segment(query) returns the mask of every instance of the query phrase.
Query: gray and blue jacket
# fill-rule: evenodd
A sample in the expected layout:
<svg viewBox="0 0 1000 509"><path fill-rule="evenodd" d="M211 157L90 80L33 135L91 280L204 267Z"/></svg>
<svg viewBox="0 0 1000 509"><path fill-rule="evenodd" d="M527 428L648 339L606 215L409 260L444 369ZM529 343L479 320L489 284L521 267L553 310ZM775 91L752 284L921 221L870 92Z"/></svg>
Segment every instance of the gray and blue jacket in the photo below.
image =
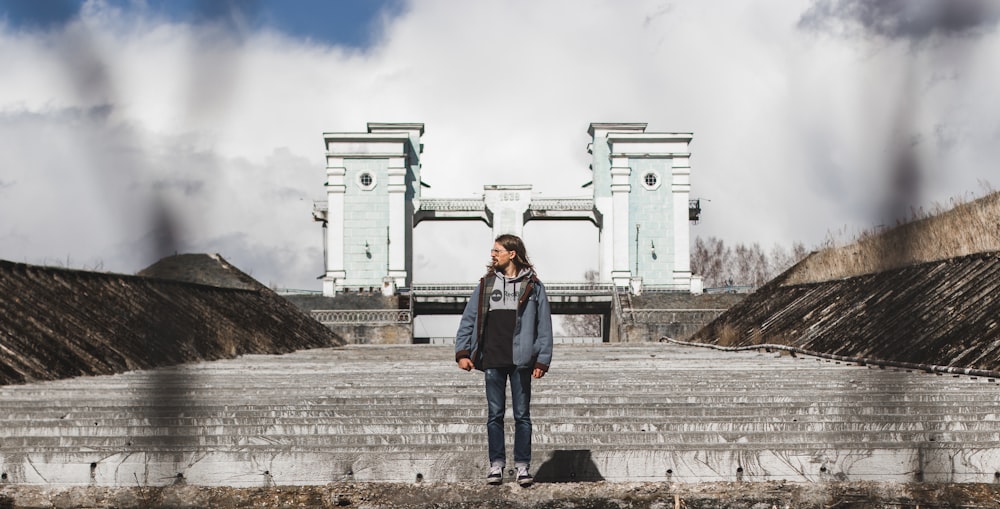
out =
<svg viewBox="0 0 1000 509"><path fill-rule="evenodd" d="M516 276L518 296L513 338L512 359L516 367L529 369L537 368L547 372L551 363L553 339L550 307L544 286L531 269ZM499 280L504 275L496 273L490 273L480 279L464 310L456 335L455 343L456 361L465 358L470 358L477 369L482 369L483 346L486 316L490 308L489 298L495 287L508 282Z"/></svg>

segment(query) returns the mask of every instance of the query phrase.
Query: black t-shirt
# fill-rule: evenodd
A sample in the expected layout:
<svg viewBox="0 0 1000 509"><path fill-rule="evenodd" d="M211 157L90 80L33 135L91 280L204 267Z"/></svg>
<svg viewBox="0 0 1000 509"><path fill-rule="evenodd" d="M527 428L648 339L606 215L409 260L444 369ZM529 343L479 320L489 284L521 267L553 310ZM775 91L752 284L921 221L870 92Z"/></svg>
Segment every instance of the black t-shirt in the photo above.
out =
<svg viewBox="0 0 1000 509"><path fill-rule="evenodd" d="M495 309L488 312L485 330L483 364L483 368L502 368L513 367L513 339L516 320L516 310L510 309Z"/></svg>

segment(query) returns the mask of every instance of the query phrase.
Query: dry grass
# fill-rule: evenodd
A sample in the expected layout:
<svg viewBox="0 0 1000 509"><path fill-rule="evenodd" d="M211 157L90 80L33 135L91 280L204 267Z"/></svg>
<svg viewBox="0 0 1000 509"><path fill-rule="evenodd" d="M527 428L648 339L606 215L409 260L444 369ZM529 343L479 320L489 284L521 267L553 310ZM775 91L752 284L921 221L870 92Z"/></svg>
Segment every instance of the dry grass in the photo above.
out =
<svg viewBox="0 0 1000 509"><path fill-rule="evenodd" d="M881 232L865 232L855 241L847 245L830 247L814 253L805 259L783 284L788 285L825 281L879 272L914 264L923 263L983 252L1000 251L1000 192L993 192L972 202L960 203L950 210L934 210L932 214Z"/></svg>
<svg viewBox="0 0 1000 509"><path fill-rule="evenodd" d="M793 339L783 334L776 334L778 335L768 336L764 342L770 344L791 346L793 343ZM785 355L783 350L779 352L783 352L782 355Z"/></svg>
<svg viewBox="0 0 1000 509"><path fill-rule="evenodd" d="M734 327L728 324L725 324L720 328L717 340L717 345L725 347L739 346L740 342L740 334Z"/></svg>
<svg viewBox="0 0 1000 509"><path fill-rule="evenodd" d="M791 344L785 336L765 337L758 327L753 327L746 336L742 335L733 325L725 324L718 329L718 334L716 340L716 345L724 347L733 347L754 346L768 344Z"/></svg>

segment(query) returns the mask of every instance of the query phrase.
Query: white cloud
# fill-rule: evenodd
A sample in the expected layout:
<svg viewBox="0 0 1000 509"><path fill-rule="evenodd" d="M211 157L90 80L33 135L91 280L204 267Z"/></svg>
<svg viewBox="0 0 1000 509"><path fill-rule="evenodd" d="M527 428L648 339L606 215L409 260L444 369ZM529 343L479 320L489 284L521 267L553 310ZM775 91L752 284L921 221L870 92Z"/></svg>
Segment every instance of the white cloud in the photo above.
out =
<svg viewBox="0 0 1000 509"><path fill-rule="evenodd" d="M321 230L310 218L311 199L323 197L323 131L363 131L367 121L425 122L424 180L432 185L429 196L469 196L488 184L529 183L548 196L581 195L580 185L589 180L586 128L593 121L647 122L651 131L693 131L693 196L705 198L703 220L691 233L730 241L814 245L835 228L853 231L881 223L894 191L887 171L897 154L896 141L914 142L922 158L919 204L980 191L979 180L996 182L1000 112L995 94L1000 40L989 23L973 34L932 35L920 40L811 30L799 23L804 14L823 16L804 0L776 2L549 1L479 2L420 0L386 23L383 40L363 51L327 46L266 31L233 35L205 25L183 25L90 2L77 22L47 33L28 33L0 26L0 68L6 69L0 90L0 258L38 263L59 258L121 272L138 271L160 254L149 221L151 204L162 203L180 231L171 246L182 251L217 251L267 284L316 288L321 265ZM482 224L449 224L417 227L416 275L424 281L472 277L481 271L490 237ZM530 225L525 237L537 234L536 262L557 280L588 269L594 257L583 256L590 230L578 224L564 230L572 245L551 242L554 230Z"/></svg>

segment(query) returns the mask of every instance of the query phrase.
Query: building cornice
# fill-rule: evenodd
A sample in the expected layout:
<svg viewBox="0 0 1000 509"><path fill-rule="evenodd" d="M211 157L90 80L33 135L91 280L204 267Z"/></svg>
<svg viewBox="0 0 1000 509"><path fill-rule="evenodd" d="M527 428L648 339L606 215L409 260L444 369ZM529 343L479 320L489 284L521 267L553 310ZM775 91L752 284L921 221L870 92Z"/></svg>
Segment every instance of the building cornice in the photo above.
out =
<svg viewBox="0 0 1000 509"><path fill-rule="evenodd" d="M347 142L357 141L358 142L376 142L380 141L393 142L404 142L410 140L409 134L402 132L357 133L329 132L323 133L324 140L330 141Z"/></svg>
<svg viewBox="0 0 1000 509"><path fill-rule="evenodd" d="M390 131L417 131L421 137L424 133L424 123L394 123L370 122L367 125L368 132L372 133Z"/></svg>
<svg viewBox="0 0 1000 509"><path fill-rule="evenodd" d="M689 132L664 132L642 133L623 133L613 132L608 135L608 141L635 142L690 142L693 138L693 133Z"/></svg>

